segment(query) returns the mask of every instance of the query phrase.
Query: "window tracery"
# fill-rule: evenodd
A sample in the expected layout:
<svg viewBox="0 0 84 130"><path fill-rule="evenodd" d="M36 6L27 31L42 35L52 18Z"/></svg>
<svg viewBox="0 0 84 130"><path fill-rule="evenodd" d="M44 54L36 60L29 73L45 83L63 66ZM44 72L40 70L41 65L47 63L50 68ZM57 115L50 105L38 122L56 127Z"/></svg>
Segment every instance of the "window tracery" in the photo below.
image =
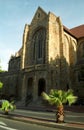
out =
<svg viewBox="0 0 84 130"><path fill-rule="evenodd" d="M46 29L42 28L38 30L37 30L34 35L33 38L33 59L36 60L37 63L42 63L45 57L45 41L46 35L45 34L45 30Z"/></svg>

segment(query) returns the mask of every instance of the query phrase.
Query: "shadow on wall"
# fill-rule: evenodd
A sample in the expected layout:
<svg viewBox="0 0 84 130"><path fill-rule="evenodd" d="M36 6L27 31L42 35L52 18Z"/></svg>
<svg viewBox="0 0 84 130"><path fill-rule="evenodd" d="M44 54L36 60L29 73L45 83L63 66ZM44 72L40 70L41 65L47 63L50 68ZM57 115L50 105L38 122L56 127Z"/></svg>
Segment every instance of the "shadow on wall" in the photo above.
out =
<svg viewBox="0 0 84 130"><path fill-rule="evenodd" d="M71 83L73 79L73 74L72 67L75 67L72 65L70 66L66 60L66 59L63 55L60 59L59 56L58 56L54 59L51 58L49 65L50 66L51 76L52 80L51 78L52 84L53 86L57 86L55 87L59 89L60 88L64 90L69 90L67 89L71 88ZM59 84L58 82L59 80Z"/></svg>

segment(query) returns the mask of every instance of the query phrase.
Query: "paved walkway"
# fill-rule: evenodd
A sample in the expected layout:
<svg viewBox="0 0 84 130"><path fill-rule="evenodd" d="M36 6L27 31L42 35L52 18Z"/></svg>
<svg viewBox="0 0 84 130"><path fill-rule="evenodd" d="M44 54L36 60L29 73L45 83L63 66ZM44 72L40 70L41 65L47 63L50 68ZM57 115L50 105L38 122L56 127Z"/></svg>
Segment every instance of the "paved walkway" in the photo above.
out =
<svg viewBox="0 0 84 130"><path fill-rule="evenodd" d="M9 115L6 115L0 114L0 116L6 118L15 120L24 122L28 122L29 123L41 125L49 127L57 128L69 130L84 130L84 124L76 123L69 123L71 122L66 123L62 123L60 124L55 122L51 120L52 121L48 120L42 120L34 118L27 117L19 115L13 115L15 114L11 115L13 114Z"/></svg>
<svg viewBox="0 0 84 130"><path fill-rule="evenodd" d="M43 119L40 118L40 119L33 117L29 117L28 115L24 116L24 114L18 114L12 113L8 115L5 115L1 112L0 116L5 118L9 118L15 120L26 122L31 123L42 125L52 127L63 129L70 130L74 130L72 129L77 130L84 130L84 123L78 122L72 122L60 123L62 124L57 123L53 120ZM80 108L81 115L83 111L84 110L82 106L82 109L80 106L81 110ZM72 110L76 110L78 113L77 108L78 107L76 107ZM70 108L65 108L68 109L69 109L70 112ZM51 108L47 109L50 110L50 109ZM84 113L83 114L84 116Z"/></svg>
<svg viewBox="0 0 84 130"><path fill-rule="evenodd" d="M72 106L74 105L70 106L65 106L65 110L75 112L80 113L84 113L84 105L76 106Z"/></svg>
<svg viewBox="0 0 84 130"><path fill-rule="evenodd" d="M22 107L18 107L18 108L27 110L40 111L56 111L56 107L48 105L49 106L41 106L37 105L39 106L36 106L32 105L34 106L30 105L32 106ZM66 105L65 107L64 105L64 110L67 111L75 112L80 113L84 113L84 105L80 105L80 106L77 105L73 106L75 105L70 106Z"/></svg>

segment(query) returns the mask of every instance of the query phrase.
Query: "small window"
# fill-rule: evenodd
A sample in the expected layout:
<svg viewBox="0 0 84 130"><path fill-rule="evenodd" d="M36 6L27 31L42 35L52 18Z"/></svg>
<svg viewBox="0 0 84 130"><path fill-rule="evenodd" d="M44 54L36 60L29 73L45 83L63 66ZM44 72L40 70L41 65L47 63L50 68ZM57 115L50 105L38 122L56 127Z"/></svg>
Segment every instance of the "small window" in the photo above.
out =
<svg viewBox="0 0 84 130"><path fill-rule="evenodd" d="M37 17L40 18L40 13L38 13Z"/></svg>

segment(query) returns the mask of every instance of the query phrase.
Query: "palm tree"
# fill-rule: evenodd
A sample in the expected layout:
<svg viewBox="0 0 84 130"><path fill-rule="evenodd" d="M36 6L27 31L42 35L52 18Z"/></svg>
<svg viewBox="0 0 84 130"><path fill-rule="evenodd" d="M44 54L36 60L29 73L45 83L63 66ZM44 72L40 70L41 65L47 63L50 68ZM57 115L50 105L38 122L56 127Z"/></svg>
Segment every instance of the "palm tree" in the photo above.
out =
<svg viewBox="0 0 84 130"><path fill-rule="evenodd" d="M58 123L63 123L64 121L64 105L65 103L69 103L70 106L71 104L76 102L77 98L77 97L73 95L73 91L71 89L67 91L53 89L51 90L49 95L44 92L42 94L43 99L47 101L52 105L56 105L57 106L56 121Z"/></svg>
<svg viewBox="0 0 84 130"><path fill-rule="evenodd" d="M1 110L4 111L4 114L8 115L9 111L13 111L16 107L14 104L14 101L10 102L7 100L2 100L2 103Z"/></svg>

